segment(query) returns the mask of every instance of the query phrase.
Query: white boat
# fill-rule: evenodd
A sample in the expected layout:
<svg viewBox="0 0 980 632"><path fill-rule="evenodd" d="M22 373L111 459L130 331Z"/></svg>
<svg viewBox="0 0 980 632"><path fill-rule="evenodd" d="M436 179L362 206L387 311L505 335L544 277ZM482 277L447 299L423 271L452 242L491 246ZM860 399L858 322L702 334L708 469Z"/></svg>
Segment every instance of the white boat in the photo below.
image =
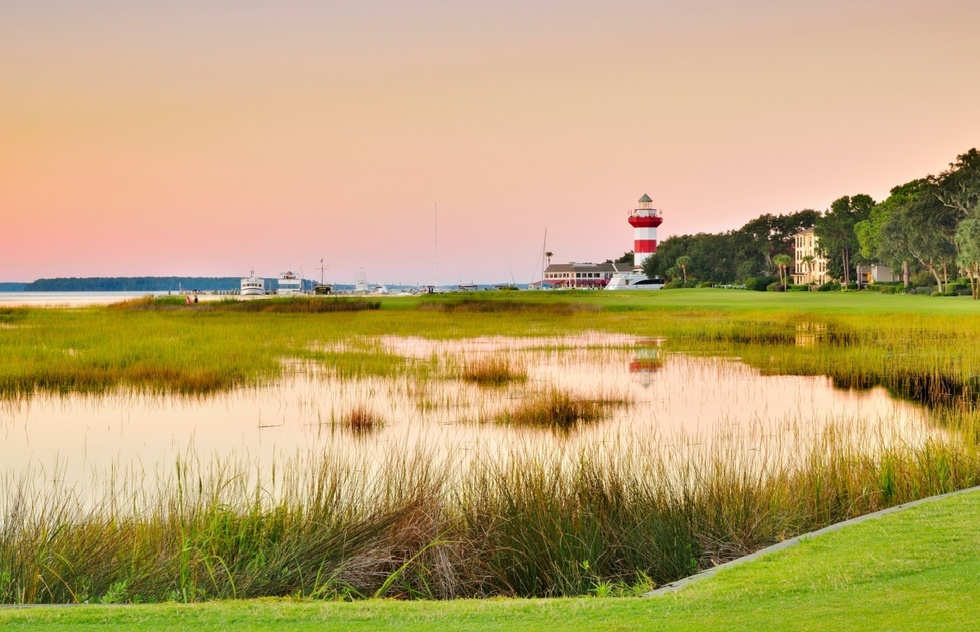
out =
<svg viewBox="0 0 980 632"><path fill-rule="evenodd" d="M249 277L245 277L241 279L240 288L240 295L246 296L251 295L265 295L265 290L264 279L254 276L254 270L252 270Z"/></svg>
<svg viewBox="0 0 980 632"><path fill-rule="evenodd" d="M281 296L290 296L303 294L302 281L298 275L291 271L287 271L280 274L278 278L278 286L277 293Z"/></svg>
<svg viewBox="0 0 980 632"><path fill-rule="evenodd" d="M605 287L606 290L659 290L663 288L664 282L660 279L651 279L641 272L634 271L632 272L622 272L614 274Z"/></svg>
<svg viewBox="0 0 980 632"><path fill-rule="evenodd" d="M384 295L388 294L388 290L386 286L368 282L363 268L359 268L353 292L360 295L369 294L380 294Z"/></svg>

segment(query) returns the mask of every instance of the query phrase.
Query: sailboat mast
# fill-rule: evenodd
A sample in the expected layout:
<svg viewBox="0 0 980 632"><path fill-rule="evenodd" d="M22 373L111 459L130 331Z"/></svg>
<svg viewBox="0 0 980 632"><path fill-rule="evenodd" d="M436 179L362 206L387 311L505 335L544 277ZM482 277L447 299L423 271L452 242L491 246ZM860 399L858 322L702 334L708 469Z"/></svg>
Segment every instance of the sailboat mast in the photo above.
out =
<svg viewBox="0 0 980 632"><path fill-rule="evenodd" d="M544 233L544 237L542 250L541 265L541 273L540 284L539 289L544 290L545 269L546 270L547 249L546 245L547 237L547 227Z"/></svg>
<svg viewBox="0 0 980 632"><path fill-rule="evenodd" d="M438 288L439 284L439 276L438 278L439 270L438 243L438 207L437 203L434 203L434 243L435 265L435 288Z"/></svg>

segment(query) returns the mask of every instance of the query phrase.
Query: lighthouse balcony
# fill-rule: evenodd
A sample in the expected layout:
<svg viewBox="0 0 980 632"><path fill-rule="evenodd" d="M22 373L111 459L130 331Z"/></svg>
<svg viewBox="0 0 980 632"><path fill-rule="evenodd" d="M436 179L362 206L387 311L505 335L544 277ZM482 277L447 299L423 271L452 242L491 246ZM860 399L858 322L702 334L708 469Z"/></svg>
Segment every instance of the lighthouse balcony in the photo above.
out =
<svg viewBox="0 0 980 632"><path fill-rule="evenodd" d="M652 209L650 210L641 210L635 211L630 215L628 220L631 225L636 228L654 228L659 226L663 221L660 211Z"/></svg>

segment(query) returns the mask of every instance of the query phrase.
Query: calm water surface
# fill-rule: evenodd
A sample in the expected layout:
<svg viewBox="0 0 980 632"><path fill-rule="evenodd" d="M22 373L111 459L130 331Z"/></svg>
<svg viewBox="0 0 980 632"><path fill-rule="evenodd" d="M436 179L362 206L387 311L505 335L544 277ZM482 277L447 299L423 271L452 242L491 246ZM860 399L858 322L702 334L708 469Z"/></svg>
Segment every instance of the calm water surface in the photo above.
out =
<svg viewBox="0 0 980 632"><path fill-rule="evenodd" d="M933 434L922 411L909 403L892 400L882 388L858 393L836 390L825 377L766 376L735 360L660 354L656 341L595 334L577 337L512 339L491 337L449 342L393 337L379 339L387 351L415 358L436 358L445 367L460 366L486 356L499 356L527 370L528 381L491 389L453 379L422 380L410 377L339 379L323 369L299 368L277 384L205 397L164 397L119 393L107 397L38 395L30 399L0 404L0 470L8 477L31 470L48 479L78 480L114 469L135 468L147 473L171 471L177 459L191 455L200 460L231 459L263 468L301 454L329 451L374 459L423 447L444 458L463 460L473 455L504 452L529 445L578 447L599 445L611 456L640 442L675 452L731 445L765 452L765 458L790 458L808 449L831 424L858 430L855 440L868 447L897 438L913 444ZM574 397L615 399L630 403L611 409L609 419L565 433L503 426L494 421L526 399L551 388L566 391ZM336 422L357 406L365 406L385 423L380 429L356 436Z"/></svg>

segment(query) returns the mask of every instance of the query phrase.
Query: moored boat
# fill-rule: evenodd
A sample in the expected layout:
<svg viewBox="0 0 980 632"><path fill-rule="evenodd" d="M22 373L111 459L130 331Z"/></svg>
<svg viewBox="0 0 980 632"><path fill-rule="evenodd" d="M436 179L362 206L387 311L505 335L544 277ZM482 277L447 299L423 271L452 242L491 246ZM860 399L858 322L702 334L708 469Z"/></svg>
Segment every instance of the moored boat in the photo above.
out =
<svg viewBox="0 0 980 632"><path fill-rule="evenodd" d="M624 272L613 274L605 288L607 290L659 290L663 288L664 284L663 280L659 279L651 279L641 272Z"/></svg>
<svg viewBox="0 0 980 632"><path fill-rule="evenodd" d="M241 279L240 288L240 295L246 296L251 295L265 295L265 290L264 279L254 275L254 270L252 270L249 277L245 277Z"/></svg>

